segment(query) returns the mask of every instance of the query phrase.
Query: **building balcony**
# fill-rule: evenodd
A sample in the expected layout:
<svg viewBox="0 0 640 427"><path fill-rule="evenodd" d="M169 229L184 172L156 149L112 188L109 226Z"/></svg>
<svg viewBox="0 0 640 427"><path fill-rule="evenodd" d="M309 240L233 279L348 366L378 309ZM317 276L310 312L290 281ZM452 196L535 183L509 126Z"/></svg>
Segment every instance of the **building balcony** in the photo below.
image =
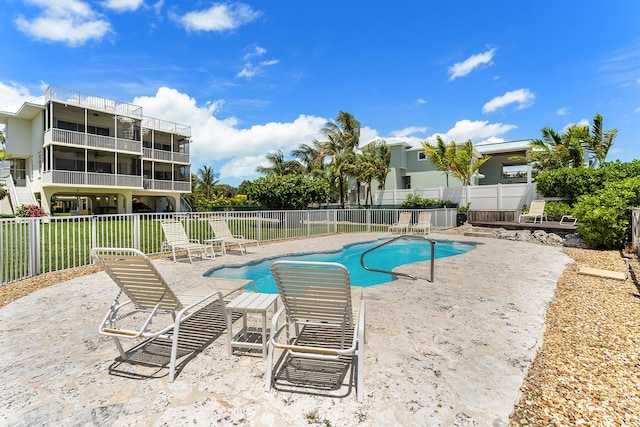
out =
<svg viewBox="0 0 640 427"><path fill-rule="evenodd" d="M142 154L142 143L138 141L134 141L125 139L77 132L54 128L46 131L44 137L44 147L53 144L80 147L94 148L124 152L135 154Z"/></svg>
<svg viewBox="0 0 640 427"><path fill-rule="evenodd" d="M157 160L170 162L183 163L188 164L190 160L190 155L188 154L173 152L169 151L159 150L148 148L143 148L143 159L148 160Z"/></svg>
<svg viewBox="0 0 640 427"><path fill-rule="evenodd" d="M43 185L63 185L76 186L99 187L121 187L141 189L144 179L140 176L117 174L97 173L60 170L45 171L42 175Z"/></svg>
<svg viewBox="0 0 640 427"><path fill-rule="evenodd" d="M144 179L144 189L147 190L170 191L184 192L186 193L191 192L191 183L187 181L172 181L164 180L148 179Z"/></svg>

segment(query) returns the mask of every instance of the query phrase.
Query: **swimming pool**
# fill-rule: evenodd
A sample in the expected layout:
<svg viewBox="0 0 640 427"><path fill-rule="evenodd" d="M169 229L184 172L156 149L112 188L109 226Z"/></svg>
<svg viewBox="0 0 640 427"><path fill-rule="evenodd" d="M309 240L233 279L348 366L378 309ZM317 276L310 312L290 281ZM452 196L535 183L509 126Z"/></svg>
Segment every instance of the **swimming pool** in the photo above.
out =
<svg viewBox="0 0 640 427"><path fill-rule="evenodd" d="M392 275L364 270L360 263L360 257L363 252L389 240L388 238L347 245L338 251L305 253L274 257L238 266L217 267L204 274L209 277L250 279L255 282L258 292L267 293L278 293L277 288L273 280L270 269L273 262L277 260L288 260L338 262L348 268L350 272L352 285L366 287L380 284L394 280ZM367 267L390 271L397 266L428 260L432 257L429 241L416 239L395 241L366 255L364 261ZM458 255L469 251L475 248L475 243L469 242L457 242L445 240L437 240L435 247L435 259Z"/></svg>

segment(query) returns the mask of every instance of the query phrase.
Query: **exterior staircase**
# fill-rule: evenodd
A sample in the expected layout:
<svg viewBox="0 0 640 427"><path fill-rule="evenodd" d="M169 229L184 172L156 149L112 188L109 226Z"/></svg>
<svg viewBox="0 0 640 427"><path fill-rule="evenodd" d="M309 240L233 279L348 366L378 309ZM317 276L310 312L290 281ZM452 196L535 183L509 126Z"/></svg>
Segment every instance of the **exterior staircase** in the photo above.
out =
<svg viewBox="0 0 640 427"><path fill-rule="evenodd" d="M14 214L18 206L25 205L38 205L37 201L29 183L31 181L27 175L26 180L26 186L15 186L14 183L13 178L10 176L6 178L5 184L8 190Z"/></svg>

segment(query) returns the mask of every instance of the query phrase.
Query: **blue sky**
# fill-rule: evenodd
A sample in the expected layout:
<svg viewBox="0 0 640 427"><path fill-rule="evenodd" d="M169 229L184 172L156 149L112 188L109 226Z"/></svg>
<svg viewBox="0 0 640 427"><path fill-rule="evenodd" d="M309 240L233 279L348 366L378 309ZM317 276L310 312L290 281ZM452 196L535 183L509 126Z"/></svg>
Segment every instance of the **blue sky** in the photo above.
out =
<svg viewBox="0 0 640 427"><path fill-rule="evenodd" d="M192 171L211 164L222 182L234 185L257 176L255 168L264 163L264 154L280 149L286 153L321 136L318 130L341 110L353 114L363 125L361 145L378 138L415 144L440 136L460 142L470 139L475 143L540 138L540 129L549 126L559 131L572 124L589 121L596 112L604 116L604 130L618 128L618 136L607 160L637 158L640 131L640 1L476 1L439 2L419 1L304 1L294 0L229 2L153 0L1 0L0 5L2 56L0 63L0 108L40 96L45 85L52 84L143 106L145 115L192 125Z"/></svg>

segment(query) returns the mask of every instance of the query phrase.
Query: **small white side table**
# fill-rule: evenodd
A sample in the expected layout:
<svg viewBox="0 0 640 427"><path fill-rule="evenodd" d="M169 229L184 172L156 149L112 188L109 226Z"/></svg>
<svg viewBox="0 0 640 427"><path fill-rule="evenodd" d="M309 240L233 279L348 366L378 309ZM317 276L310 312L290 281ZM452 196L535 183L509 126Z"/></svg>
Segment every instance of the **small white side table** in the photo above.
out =
<svg viewBox="0 0 640 427"><path fill-rule="evenodd" d="M215 253L215 248L220 245L221 249L219 253L221 255L226 255L226 248L224 240L224 238L213 238L211 239L207 239L203 241L203 243L211 246L212 253L216 254Z"/></svg>
<svg viewBox="0 0 640 427"><path fill-rule="evenodd" d="M273 304L274 308L274 313L277 309L277 304L278 294L271 294L244 292L226 305L226 312L229 337L229 354L232 355L234 347L254 349L261 349L264 360L267 355L267 311ZM261 342L249 342L250 337L247 325L247 315L250 313L259 313L262 317ZM238 312L243 314L243 326L241 330L234 334L232 328L233 324L232 319L233 312Z"/></svg>
<svg viewBox="0 0 640 427"><path fill-rule="evenodd" d="M565 215L561 217L560 224L565 224L576 225L577 221L577 219L570 215Z"/></svg>

